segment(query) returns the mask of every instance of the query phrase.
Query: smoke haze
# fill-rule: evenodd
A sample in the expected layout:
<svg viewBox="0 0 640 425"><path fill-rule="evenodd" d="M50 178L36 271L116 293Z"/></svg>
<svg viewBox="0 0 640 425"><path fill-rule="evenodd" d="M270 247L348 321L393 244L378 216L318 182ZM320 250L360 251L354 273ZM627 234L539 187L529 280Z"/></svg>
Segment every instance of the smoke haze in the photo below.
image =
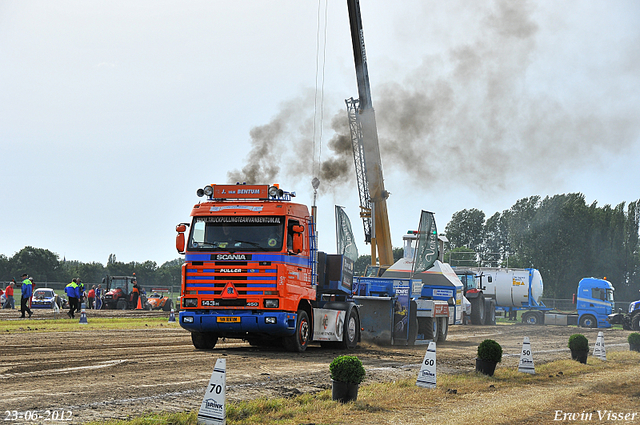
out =
<svg viewBox="0 0 640 425"><path fill-rule="evenodd" d="M532 77L532 66L541 56L538 46L541 26L534 20L535 3L498 1L483 10L483 16L478 17L479 27L472 42L455 45L443 53L425 56L421 65L400 79L372 86L384 171L405 173L410 184L428 190L445 182L489 194L499 193L516 184L528 183L535 189L555 182L577 167L597 165L605 153L619 153L637 143L640 132L637 110L611 100L625 88L611 84L617 92L593 91L602 77L596 71L611 72L633 80L632 88L638 90L638 77L632 76L629 60L623 61L619 69L613 69L619 64L595 65L589 81L563 95L537 86ZM347 183L356 185L346 110L338 112L331 121L333 136L328 143L329 155L323 152L318 171L310 153L313 137L313 112L311 95L304 101L297 101L295 109L288 103L272 122L251 131L252 150L243 169L229 174L231 181L270 182L279 175L310 180L315 175L319 175L323 190L331 190ZM637 63L637 46L630 54ZM285 159L292 151L297 153L294 159Z"/></svg>

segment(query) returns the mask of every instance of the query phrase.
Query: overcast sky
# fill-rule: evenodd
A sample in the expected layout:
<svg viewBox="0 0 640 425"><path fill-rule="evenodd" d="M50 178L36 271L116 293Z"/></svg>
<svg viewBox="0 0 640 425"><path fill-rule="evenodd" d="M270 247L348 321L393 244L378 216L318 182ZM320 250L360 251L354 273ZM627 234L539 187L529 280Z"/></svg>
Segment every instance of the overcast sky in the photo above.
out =
<svg viewBox="0 0 640 425"><path fill-rule="evenodd" d="M319 212L320 249L335 253L334 204L345 205L358 240L363 238L351 152L339 149L347 131L344 99L358 96L345 1L244 0L240 1L0 1L0 253L10 257L26 245L48 249L69 260L106 263L111 252L122 262L153 260L160 264L179 257L175 249L175 225L188 220L198 188L207 184L257 180L297 192L299 203L312 204L311 178L320 174ZM401 247L403 232L417 228L421 209L434 211L441 232L455 211L478 207L488 216L506 209L525 196L583 192L588 203L615 204L640 198L640 4L636 1L403 1L361 0L361 7L373 101L378 123L393 243ZM360 254L369 252L362 242Z"/></svg>

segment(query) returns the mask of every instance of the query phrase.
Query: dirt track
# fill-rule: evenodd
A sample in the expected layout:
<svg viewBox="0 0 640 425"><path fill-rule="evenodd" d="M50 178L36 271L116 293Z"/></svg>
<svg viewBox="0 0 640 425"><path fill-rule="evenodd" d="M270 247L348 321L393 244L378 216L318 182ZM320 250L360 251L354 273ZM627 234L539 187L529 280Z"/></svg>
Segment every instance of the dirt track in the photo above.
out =
<svg viewBox="0 0 640 425"><path fill-rule="evenodd" d="M168 412L198 409L217 357L227 358L228 399L235 400L263 397L288 396L330 388L328 365L335 356L345 352L322 349L314 344L304 353L290 353L280 349L255 348L239 340L221 341L212 352L194 350L189 333L174 323L137 330L124 330L61 332L36 332L38 318L45 315L39 310L33 320L23 320L25 332L0 334L0 391L2 395L1 419L6 419L6 411L61 410L73 412L73 423L141 415L145 412ZM448 340L437 347L438 374L474 371L477 345L485 338L495 339L503 346L504 356L500 367L517 367L523 336L530 336L535 364L568 358L569 352L566 346L569 335L578 332L585 334L593 347L598 330L551 326L529 326L518 324L487 327L467 326L450 326ZM385 381L406 377L415 377L427 346L401 347L382 347L361 343L354 353L361 359L367 370L366 382ZM626 339L629 331L605 330L606 351L628 350ZM14 318L17 313L1 310L0 319ZM128 314L168 315L154 312L129 312ZM106 315L114 312L90 312L89 321L94 314Z"/></svg>

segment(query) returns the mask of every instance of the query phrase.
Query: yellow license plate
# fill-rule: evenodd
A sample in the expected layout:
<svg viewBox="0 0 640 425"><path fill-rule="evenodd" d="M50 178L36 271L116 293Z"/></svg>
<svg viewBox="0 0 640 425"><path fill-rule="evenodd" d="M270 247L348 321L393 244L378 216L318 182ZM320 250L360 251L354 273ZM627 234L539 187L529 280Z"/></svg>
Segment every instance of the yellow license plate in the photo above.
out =
<svg viewBox="0 0 640 425"><path fill-rule="evenodd" d="M241 322L240 317L218 317L217 320L217 322L229 323L232 322Z"/></svg>

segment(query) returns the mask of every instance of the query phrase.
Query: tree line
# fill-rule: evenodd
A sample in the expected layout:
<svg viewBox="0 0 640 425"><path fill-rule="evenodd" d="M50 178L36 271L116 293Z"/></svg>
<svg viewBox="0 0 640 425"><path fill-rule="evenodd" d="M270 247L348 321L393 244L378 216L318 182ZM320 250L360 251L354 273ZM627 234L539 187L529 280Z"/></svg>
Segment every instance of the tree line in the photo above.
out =
<svg viewBox="0 0 640 425"><path fill-rule="evenodd" d="M477 209L466 209L455 213L443 232L449 241L451 249L444 258L453 265L500 267L536 268L541 272L544 283L544 297L555 298L570 298L576 290L579 280L584 277L607 278L615 288L615 298L621 300L635 300L639 298L640 278L640 255L639 238L640 200L628 203L623 202L614 207L607 205L600 207L594 202L588 206L582 193L571 193L547 197L533 196L519 200L509 209L485 219L485 214Z"/></svg>
<svg viewBox="0 0 640 425"><path fill-rule="evenodd" d="M158 267L154 261L122 263L117 261L114 254L110 255L106 265L97 262L85 263L78 261L60 260L59 255L46 249L27 246L9 258L0 253L0 281L6 282L14 278L19 282L22 274L26 273L31 276L36 284L47 282L71 282L72 278L80 277L85 283L100 283L106 275L119 276L132 276L134 273L141 285L146 288L180 286L182 258L166 262Z"/></svg>

